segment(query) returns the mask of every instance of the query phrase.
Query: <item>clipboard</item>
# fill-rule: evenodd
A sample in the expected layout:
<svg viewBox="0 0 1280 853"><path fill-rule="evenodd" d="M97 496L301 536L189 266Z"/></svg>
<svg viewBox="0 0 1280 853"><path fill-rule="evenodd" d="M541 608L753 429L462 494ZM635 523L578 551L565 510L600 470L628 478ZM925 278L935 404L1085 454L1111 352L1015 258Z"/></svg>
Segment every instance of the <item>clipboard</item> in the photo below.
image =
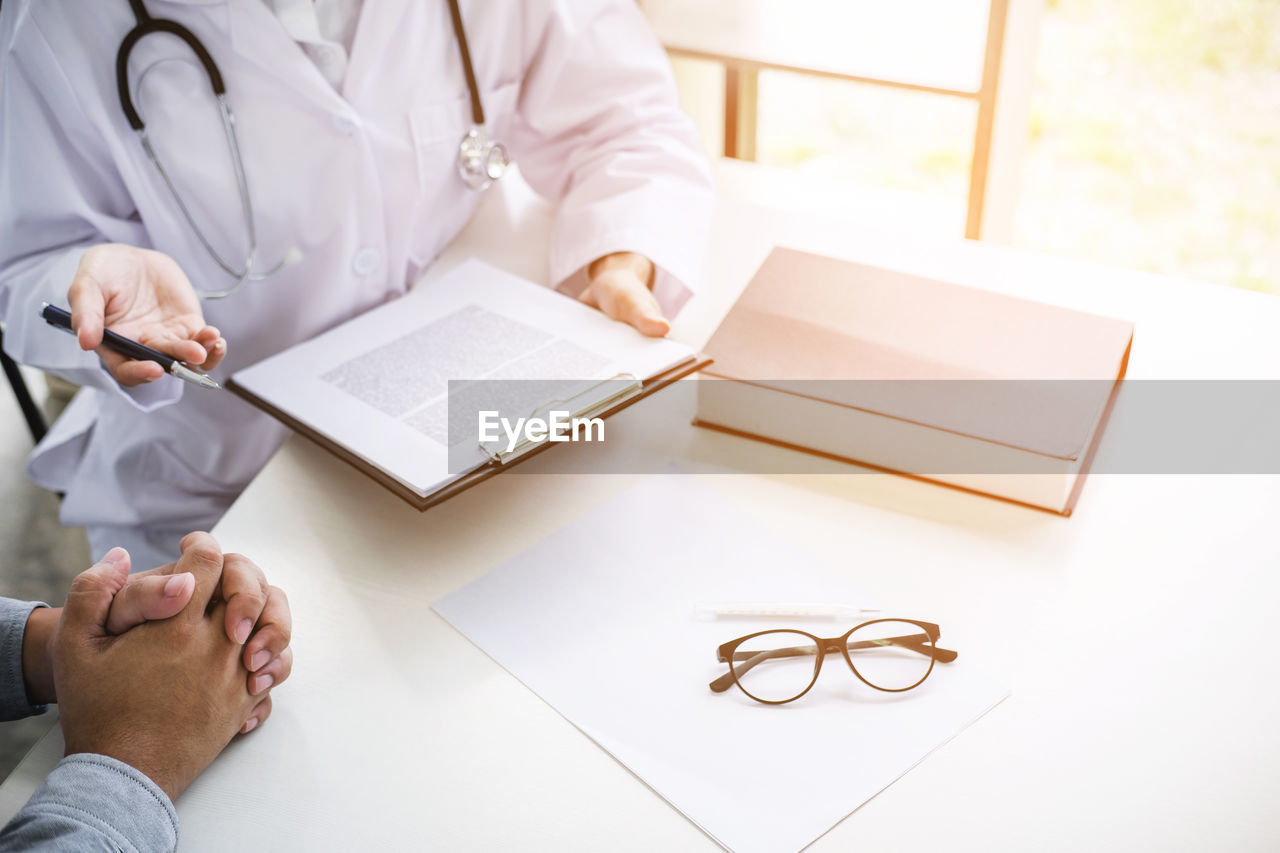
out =
<svg viewBox="0 0 1280 853"><path fill-rule="evenodd" d="M232 378L224 382L224 388L326 450L372 479L419 511L425 511L522 462L547 450L553 443L547 440L521 445L511 453L488 454L490 460L480 467L449 482L427 495L421 495L396 478L352 452L344 446L291 416L247 389ZM601 403L590 407L589 416L606 419L654 393L710 365L713 359L703 354L697 354L691 359L646 379L637 381L637 386L623 395L613 395Z"/></svg>

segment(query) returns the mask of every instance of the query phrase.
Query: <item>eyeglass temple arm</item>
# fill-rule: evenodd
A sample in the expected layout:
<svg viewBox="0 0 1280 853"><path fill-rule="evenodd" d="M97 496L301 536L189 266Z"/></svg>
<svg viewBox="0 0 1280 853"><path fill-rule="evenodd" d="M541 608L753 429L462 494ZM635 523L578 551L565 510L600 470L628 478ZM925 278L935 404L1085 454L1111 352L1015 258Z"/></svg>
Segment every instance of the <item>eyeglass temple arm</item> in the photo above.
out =
<svg viewBox="0 0 1280 853"><path fill-rule="evenodd" d="M853 650L877 647L887 645L896 645L933 658L938 661L948 663L954 661L959 654L954 651L930 645L930 637L926 634L910 635L855 642L848 645L848 649ZM733 661L745 661L736 668L738 674L744 674L760 663L770 659L801 656L813 656L815 652L812 646L805 647L792 647L754 652L735 651L732 656ZM730 670L713 681L709 685L712 692L723 692L733 685L736 678L732 664ZM728 662L722 655L721 662Z"/></svg>
<svg viewBox="0 0 1280 853"><path fill-rule="evenodd" d="M912 635L857 642L846 645L849 650L864 649L887 645L897 645L930 657L941 662L952 662L959 656L957 652L932 645L929 637L925 634Z"/></svg>

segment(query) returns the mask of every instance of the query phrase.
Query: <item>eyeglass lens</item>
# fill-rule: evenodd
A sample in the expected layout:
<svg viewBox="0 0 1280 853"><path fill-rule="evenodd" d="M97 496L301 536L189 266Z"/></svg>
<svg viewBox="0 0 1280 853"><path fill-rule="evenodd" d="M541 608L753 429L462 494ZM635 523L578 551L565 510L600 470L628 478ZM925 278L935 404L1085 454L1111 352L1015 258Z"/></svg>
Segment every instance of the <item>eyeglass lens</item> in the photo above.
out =
<svg viewBox="0 0 1280 853"><path fill-rule="evenodd" d="M909 622L887 620L871 623L857 628L849 637L846 643L847 656L856 673L869 684L882 690L897 691L909 689L919 684L930 672L934 662L932 641L922 628Z"/></svg>
<svg viewBox="0 0 1280 853"><path fill-rule="evenodd" d="M812 638L801 633L782 630L767 633L746 640L735 650L731 664L738 684L750 697L765 702L785 702L805 692L815 680L818 662L818 647Z"/></svg>

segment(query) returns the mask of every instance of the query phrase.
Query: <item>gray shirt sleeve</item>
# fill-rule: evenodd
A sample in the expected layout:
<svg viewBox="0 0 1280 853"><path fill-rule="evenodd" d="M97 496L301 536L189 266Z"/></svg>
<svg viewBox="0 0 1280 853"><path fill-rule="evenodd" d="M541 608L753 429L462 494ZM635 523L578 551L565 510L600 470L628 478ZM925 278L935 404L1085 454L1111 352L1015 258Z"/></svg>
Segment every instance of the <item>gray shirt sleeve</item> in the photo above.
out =
<svg viewBox="0 0 1280 853"><path fill-rule="evenodd" d="M31 611L36 608L46 606L39 602L28 602L0 597L0 721L14 720L40 713L45 710L45 706L33 706L28 701L23 677L22 648L26 622Z"/></svg>
<svg viewBox="0 0 1280 853"><path fill-rule="evenodd" d="M91 754L75 754L62 759L29 801L0 833L0 853L12 851L124 851L128 853L147 853L175 850L178 838L178 818L171 801L150 779L133 767L106 756Z"/></svg>
<svg viewBox="0 0 1280 853"><path fill-rule="evenodd" d="M177 843L178 823L175 809L166 794L144 774L129 765L103 755L77 754L66 757L56 766L30 800L0 832L0 853L22 850L126 851L132 853L173 850ZM45 707L29 705L22 673L22 645L27 617L40 603L0 598L0 720L15 719L43 711Z"/></svg>

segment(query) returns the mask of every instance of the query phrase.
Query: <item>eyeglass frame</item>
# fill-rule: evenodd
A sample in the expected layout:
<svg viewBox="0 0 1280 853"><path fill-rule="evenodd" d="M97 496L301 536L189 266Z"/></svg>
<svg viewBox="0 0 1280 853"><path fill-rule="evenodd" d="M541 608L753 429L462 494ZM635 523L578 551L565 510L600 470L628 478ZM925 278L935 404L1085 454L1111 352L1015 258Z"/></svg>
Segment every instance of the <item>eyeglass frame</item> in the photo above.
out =
<svg viewBox="0 0 1280 853"><path fill-rule="evenodd" d="M857 624L843 635L832 638L821 638L808 632L792 628L776 628L755 632L721 644L717 649L717 661L729 665L729 670L708 684L712 692L721 693L736 685L750 698L763 704L778 705L790 703L806 695L817 681L827 654L839 652L857 678L869 687L884 692L903 692L916 688L928 678L936 662L950 663L955 660L959 653L935 646L940 636L940 627L936 624L911 619L893 618L881 618ZM767 634L784 632L803 635L813 641L817 649L813 677L804 690L790 698L782 700L767 700L755 696L742 685L735 670L733 655L742 643ZM858 670L849 655L847 640L857 631L868 626L886 622L896 622L914 625L922 629L928 638L928 644L919 643L917 647L896 644L925 655L930 659L929 668L920 679L911 685L900 688L887 688L871 683ZM909 637L893 637L865 641L869 647L886 645L893 640L905 640ZM769 657L766 656L748 666L748 670ZM759 657L762 652L753 652L752 657ZM780 649L764 651L785 651Z"/></svg>

